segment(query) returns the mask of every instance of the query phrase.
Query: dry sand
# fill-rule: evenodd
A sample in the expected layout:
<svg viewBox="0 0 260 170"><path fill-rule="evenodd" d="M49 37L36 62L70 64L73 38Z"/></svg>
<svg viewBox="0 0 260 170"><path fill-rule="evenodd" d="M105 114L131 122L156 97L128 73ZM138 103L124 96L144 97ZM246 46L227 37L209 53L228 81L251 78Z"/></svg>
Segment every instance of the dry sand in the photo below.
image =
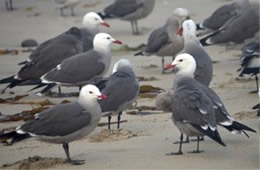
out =
<svg viewBox="0 0 260 170"><path fill-rule="evenodd" d="M136 115L123 114L122 119L128 121L121 124L122 129L117 130L116 125L112 125L113 132L109 133L105 127L99 127L88 137L70 144L71 157L75 159L85 159L87 163L78 167L63 163L65 156L63 149L60 145L39 142L34 140L30 140L10 146L0 145L0 165L8 164L7 168L38 169L42 168L73 169L186 169L259 169L259 120L251 109L259 100L256 94L249 94L250 91L255 90L255 82L252 78L245 81L236 80L238 75L236 71L239 66L239 50L226 50L225 46L215 46L205 47L213 60L219 62L214 65L214 76L211 86L221 98L230 114L243 123L257 130L256 134L249 133L250 139L243 135L234 135L223 129L219 128L222 137L227 146L223 147L208 138L200 144L200 148L205 152L198 154L186 153L196 148L196 143L185 144L183 148L184 156L165 156L167 152L177 151L179 146L172 143L179 139L179 132L170 120L171 113L155 114L142 116ZM62 32L72 26L80 26L82 16L88 11L98 11L111 2L111 0L107 1L82 0L81 4L75 9L77 17L60 17L52 0L37 1L33 0L14 0L15 11L7 12L4 7L4 0L0 5L0 20L1 24L0 37L0 49L17 49L21 50L20 45L21 41L27 38L34 38L40 43ZM177 7L184 7L191 11L192 17L197 22L201 21L218 7L228 1L222 0L161 0L157 0L153 14L138 23L143 34L138 36L132 36L129 22L115 20L107 20L111 24L111 29L103 28L101 29L130 46L136 46L145 42L150 32L162 24L171 11ZM155 56L147 57L133 57L133 52L115 52L113 56L113 63L121 58L126 58L131 61L138 76L149 77L153 76L160 80L140 82L141 85L148 84L165 89L169 89L172 83L173 75L169 74L162 75L160 72L161 68L161 59ZM0 70L0 79L14 74L20 69L17 63L26 59L29 53L20 53L16 55L1 55ZM16 105L0 104L0 111L4 114L14 114L37 106L28 105ZM17 87L6 92L1 98L25 94L31 87ZM154 106L156 101L152 98L138 98L138 105ZM46 97L40 97L31 92L28 97L23 98L22 101L38 101L46 99ZM0 123L0 129L19 125L21 122ZM50 100L57 103L65 99L51 98ZM68 88L67 91L77 91L77 88ZM84 8L87 4L95 4L90 8ZM103 118L100 122L106 122L108 118ZM116 121L116 116L111 119ZM115 44L113 48L119 48ZM70 101L77 98L69 98Z"/></svg>

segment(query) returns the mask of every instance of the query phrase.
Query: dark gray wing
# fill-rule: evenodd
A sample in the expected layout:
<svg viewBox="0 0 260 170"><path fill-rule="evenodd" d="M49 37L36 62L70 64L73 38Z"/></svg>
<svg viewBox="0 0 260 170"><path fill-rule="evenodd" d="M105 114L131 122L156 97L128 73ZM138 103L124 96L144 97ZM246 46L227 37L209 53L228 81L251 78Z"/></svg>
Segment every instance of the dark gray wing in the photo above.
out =
<svg viewBox="0 0 260 170"><path fill-rule="evenodd" d="M72 56L82 51L82 42L74 36L66 34L61 37L57 40L47 46L40 51L39 54L38 58L32 61L25 64L18 73L19 78L24 79L30 79L39 78L44 74L52 69L62 62L63 60Z"/></svg>
<svg viewBox="0 0 260 170"><path fill-rule="evenodd" d="M159 51L162 47L170 43L170 38L168 36L166 29L163 27L161 27L153 31L150 35L148 39L146 49L145 47L145 52L150 53L155 53Z"/></svg>
<svg viewBox="0 0 260 170"><path fill-rule="evenodd" d="M129 105L134 101L137 96L139 92L139 85L135 77L126 73L122 72L115 72L109 79L106 83L104 88L101 92L106 95L107 95L107 99L105 100L100 100L99 102L102 112L115 111L121 111L126 108L122 108L120 107L125 107Z"/></svg>
<svg viewBox="0 0 260 170"><path fill-rule="evenodd" d="M109 5L104 11L105 13L111 16L118 17L123 17L134 12L139 8L143 6L144 5L136 2L138 1L134 0L116 0L113 4Z"/></svg>
<svg viewBox="0 0 260 170"><path fill-rule="evenodd" d="M176 89L174 89L174 94L172 100L172 107L173 117L175 121L188 122L195 125L202 126L210 125L212 128L216 127L216 123L214 111L212 102L209 98L202 90L198 85L198 84L195 79L188 78L186 78L182 81L181 81Z"/></svg>
<svg viewBox="0 0 260 170"><path fill-rule="evenodd" d="M255 33L259 31L259 14L258 9L253 8L253 7L248 9L241 14L237 15L233 17L229 20L221 27L219 32L210 38L210 41L214 43L225 43L230 42L237 43L241 43L246 39L253 37Z"/></svg>
<svg viewBox="0 0 260 170"><path fill-rule="evenodd" d="M75 102L72 103L62 104L60 104L55 106L41 113L33 120L22 125L22 126L19 128L25 132L30 133L37 135L56 136L64 136L72 133L86 126L90 123L91 119L91 115L82 108L79 103Z"/></svg>
<svg viewBox="0 0 260 170"><path fill-rule="evenodd" d="M93 41L94 37L87 29L83 28L81 28L82 38L83 48L83 52L85 52L89 50L93 49Z"/></svg>
<svg viewBox="0 0 260 170"><path fill-rule="evenodd" d="M220 7L216 10L214 11L212 15L204 20L202 24L204 28L205 27L214 30L216 30L220 28L224 23L234 16L237 15L236 10L236 6L233 4L228 4Z"/></svg>
<svg viewBox="0 0 260 170"><path fill-rule="evenodd" d="M184 51L184 52L188 53L192 55L196 61L197 66L194 75L195 75L194 78L200 83L206 86L209 86L213 76L213 66L211 58L205 50L196 42L191 41L191 42L185 44Z"/></svg>
<svg viewBox="0 0 260 170"><path fill-rule="evenodd" d="M79 83L83 83L83 84L89 81L93 78L97 76L98 76L104 72L106 65L107 64L103 62L102 58L103 56L99 53L93 50L91 50L84 53L81 53L74 56L63 61L60 65L53 69L45 75L44 74L44 79L51 82L62 83L76 85Z"/></svg>

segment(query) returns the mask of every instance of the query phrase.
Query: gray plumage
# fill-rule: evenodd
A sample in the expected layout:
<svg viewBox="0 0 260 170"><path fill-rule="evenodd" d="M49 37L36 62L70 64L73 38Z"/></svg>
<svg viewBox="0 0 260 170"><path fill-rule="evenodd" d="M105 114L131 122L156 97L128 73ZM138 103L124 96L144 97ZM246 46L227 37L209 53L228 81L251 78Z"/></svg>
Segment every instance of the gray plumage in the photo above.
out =
<svg viewBox="0 0 260 170"><path fill-rule="evenodd" d="M150 34L148 40L147 39L147 44L143 53L145 55L156 55L162 57L162 71L164 74L164 58L165 56L169 56L173 57L179 52L183 49L183 39L181 36L177 35L177 31L178 29L181 25L183 21L189 18L189 14L187 10L183 8L178 8L173 11L173 12L171 16L169 16L166 22L163 26L156 29Z"/></svg>
<svg viewBox="0 0 260 170"><path fill-rule="evenodd" d="M213 90L201 84L194 79L194 74L196 67L196 63L195 59L191 55L187 53L179 54L172 63L172 66L177 68L177 72L174 80L172 89L173 91L171 109L172 107L172 119L175 125L177 126L181 133L184 133L189 136L201 136L206 135L208 136L220 144L225 146L218 133L216 125L218 124L224 127L228 130L232 132L239 133L243 132L247 136L248 136L245 130L253 132L257 132L256 131L232 119L221 100ZM181 151L181 143L180 147L179 154ZM199 151L198 146L197 147L197 151Z"/></svg>
<svg viewBox="0 0 260 170"><path fill-rule="evenodd" d="M72 27L71 29L64 34L62 34L56 39L52 39L46 42L41 46L38 47L41 48L32 55L34 56L28 57L33 60L29 61L24 67L23 66L16 76L19 79L28 79L39 78L44 74L49 71L65 59L70 57L82 51L82 48L81 33L79 29L75 27Z"/></svg>
<svg viewBox="0 0 260 170"><path fill-rule="evenodd" d="M102 77L108 70L110 65L111 59L111 51L110 47L112 43L121 43L120 41L116 40L109 35L105 33L100 33L95 36L93 44L94 44L94 50L86 51L88 52L78 54L64 61L53 69L41 77L42 83L47 85L47 87L41 91L44 93L55 85L74 86L79 86L84 85ZM37 87L41 87L41 85Z"/></svg>
<svg viewBox="0 0 260 170"><path fill-rule="evenodd" d="M247 0L233 0L232 3L226 4L222 6L221 6L212 13L212 15L205 19L200 25L200 27L209 29L213 30L217 30L222 26L223 26L225 22L229 20L231 18L239 14L240 10L245 10L245 8L247 8L249 4L249 1Z"/></svg>
<svg viewBox="0 0 260 170"><path fill-rule="evenodd" d="M16 128L16 132L12 132L5 134L1 135L0 138L5 137L9 137L10 144L15 141L19 141L19 136L27 135L26 138L33 137L39 140L47 142L59 144L63 144L64 149L67 157L67 161L71 163L77 165L85 162L81 160L71 160L69 152L69 147L68 143L79 139L87 135L93 131L96 127L102 116L101 109L97 101L99 99L105 99L107 96L102 95L97 87L93 85L87 85L82 88L78 100L74 102L65 104L59 104L52 107L40 113L35 115L35 119L25 123L22 125Z"/></svg>
<svg viewBox="0 0 260 170"><path fill-rule="evenodd" d="M131 22L132 30L133 34L139 34L138 26L137 24L137 20L142 19L148 16L152 11L154 7L155 1L156 0L117 0L104 9L104 11L99 13L102 18L117 18Z"/></svg>
<svg viewBox="0 0 260 170"><path fill-rule="evenodd" d="M200 83L206 86L209 86L213 76L213 66L211 58L201 45L197 37L196 36L196 27L195 23L191 20L187 20L183 22L182 27L183 31L182 35L184 40L184 47L182 51L184 53L188 53L193 56L196 61L196 69L194 75L195 80L196 80Z"/></svg>
<svg viewBox="0 0 260 170"><path fill-rule="evenodd" d="M222 43L241 43L245 40L254 36L259 30L259 6L257 5L251 4L250 6L243 10L241 10L239 14L231 18L221 27L216 31L212 33L211 33L200 41L203 45L208 45Z"/></svg>
<svg viewBox="0 0 260 170"><path fill-rule="evenodd" d="M137 80L136 76L132 68L132 66L129 60L124 59L120 59L114 66L113 73L105 82L98 85L96 86L102 86L101 88L101 92L106 95L108 96L107 100L103 100L99 101L101 109L103 113L114 113L118 114L118 129L120 125L120 114L121 116L123 110L130 106L136 99L139 92L139 84ZM109 126L110 124L110 118L112 117L109 117Z"/></svg>
<svg viewBox="0 0 260 170"><path fill-rule="evenodd" d="M45 74L42 78L44 80L43 82L47 81L49 83L55 83L61 85L69 85L76 86L83 85L90 81L94 78L98 76L102 77L104 74L108 69L110 62L111 58L105 58L108 57L99 52L92 50L91 50L84 53L82 53L78 54L66 60L65 60L54 69Z"/></svg>

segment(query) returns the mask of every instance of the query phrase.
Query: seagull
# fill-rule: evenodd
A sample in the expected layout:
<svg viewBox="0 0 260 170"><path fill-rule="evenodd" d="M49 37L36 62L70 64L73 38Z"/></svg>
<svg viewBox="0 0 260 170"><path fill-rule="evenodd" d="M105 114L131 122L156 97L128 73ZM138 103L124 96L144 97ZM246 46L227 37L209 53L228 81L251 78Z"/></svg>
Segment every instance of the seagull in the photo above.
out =
<svg viewBox="0 0 260 170"><path fill-rule="evenodd" d="M245 10L249 5L249 0L233 0L232 3L226 4L221 6L214 11L211 16L207 17L203 22L197 25L197 29L203 29L218 30L222 25L223 27L224 23L235 16L239 15L239 14L241 10Z"/></svg>
<svg viewBox="0 0 260 170"><path fill-rule="evenodd" d="M100 89L102 93L106 95L109 98L106 100L100 100L99 102L102 112L108 115L108 129L110 129L111 114L114 113L112 112L117 113L118 117L118 121L117 128L120 128L120 122L122 111L131 105L136 99L139 93L139 84L135 74L133 70L132 65L129 60L125 59L121 59L115 63L113 68L113 72L112 74L109 78L102 80L95 85Z"/></svg>
<svg viewBox="0 0 260 170"><path fill-rule="evenodd" d="M122 44L122 42L113 38L109 34L105 33L98 33L95 37L93 43L94 49L86 52L77 54L63 61L54 68L42 76L41 79L42 83L36 87L31 90L33 90L43 86L47 86L40 92L43 94L47 92L52 88L57 85L62 86L81 86L87 84L91 82L95 82L96 80L101 79L108 70L111 62L111 47L112 43Z"/></svg>
<svg viewBox="0 0 260 170"><path fill-rule="evenodd" d="M68 58L74 55L88 50L93 49L93 39L96 34L99 33L99 28L98 30L99 25L103 25L109 27L109 24L103 21L100 16L93 12L89 12L83 17L82 22L82 28L72 27L67 31L63 33L40 44L38 48L30 55L26 61L19 63L19 65L24 65L16 75L0 80L0 84L9 83L9 84L3 91L8 88L12 88L18 85L34 85L40 83L40 77L62 62L63 60Z"/></svg>
<svg viewBox="0 0 260 170"><path fill-rule="evenodd" d="M116 18L120 18L118 19L129 21L131 22L133 36L139 34L138 26L137 24L137 20L142 19L148 16L152 11L154 7L155 1L156 0L115 0L113 3L106 7L103 11L98 13L103 19Z"/></svg>
<svg viewBox="0 0 260 170"><path fill-rule="evenodd" d="M31 137L41 141L53 143L58 144L62 144L64 150L67 158L67 162L68 162L74 165L79 165L84 163L84 160L72 160L70 156L69 149L69 143L80 139L85 136L89 135L97 126L102 116L101 109L99 105L97 100L106 98L106 96L100 93L99 89L95 85L88 84L81 89L80 94L78 100L70 103L56 105L40 113L36 114L34 119L19 126L14 131L4 134L0 135L0 139L7 139L8 145Z"/></svg>
<svg viewBox="0 0 260 170"><path fill-rule="evenodd" d="M205 86L194 79L194 73L196 69L196 62L194 58L190 54L186 53L181 54L177 55L173 62L165 67L174 67L177 71L173 83L172 91L173 91L171 107L172 111L172 121L177 127L181 133L180 140L180 145L178 153L169 153L172 154L182 154L182 147L183 133L189 136L197 136L197 149L192 152L197 153L201 152L199 149L199 137L205 135L209 137L221 145L225 147L225 143L223 142L217 129L217 124L221 125L228 130L233 133L244 133L248 137L249 137L245 131L257 132L256 131L232 119L221 100L213 90L206 86Z"/></svg>
<svg viewBox="0 0 260 170"><path fill-rule="evenodd" d="M139 52L135 54L135 56L140 55L144 55L148 56L152 55L156 55L161 57L162 67L162 73L166 72L165 71L164 67L164 58L165 56L169 56L173 57L179 52L183 49L184 45L183 39L181 36L177 35L177 31L183 22L185 20L190 18L188 10L184 8L175 8L173 12L168 18L166 22L163 26L156 29L150 34L144 51Z"/></svg>

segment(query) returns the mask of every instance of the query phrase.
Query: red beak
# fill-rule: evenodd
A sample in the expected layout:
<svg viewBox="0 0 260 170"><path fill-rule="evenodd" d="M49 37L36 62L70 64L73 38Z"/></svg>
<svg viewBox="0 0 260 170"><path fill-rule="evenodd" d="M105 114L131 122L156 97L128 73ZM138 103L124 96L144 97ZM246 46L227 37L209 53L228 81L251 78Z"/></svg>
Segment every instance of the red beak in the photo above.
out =
<svg viewBox="0 0 260 170"><path fill-rule="evenodd" d="M122 44L122 42L118 40L114 40L116 41L113 41L113 43L120 44Z"/></svg>
<svg viewBox="0 0 260 170"><path fill-rule="evenodd" d="M165 67L165 70L168 70L175 67L175 65L169 64L168 63Z"/></svg>
<svg viewBox="0 0 260 170"><path fill-rule="evenodd" d="M100 99L106 99L108 97L106 95L102 94L101 95L97 97Z"/></svg>
<svg viewBox="0 0 260 170"><path fill-rule="evenodd" d="M181 28L178 29L177 34L178 35L182 36L183 30L182 26Z"/></svg>
<svg viewBox="0 0 260 170"><path fill-rule="evenodd" d="M104 22L100 25L103 25L107 27L111 27L110 26L107 22Z"/></svg>

